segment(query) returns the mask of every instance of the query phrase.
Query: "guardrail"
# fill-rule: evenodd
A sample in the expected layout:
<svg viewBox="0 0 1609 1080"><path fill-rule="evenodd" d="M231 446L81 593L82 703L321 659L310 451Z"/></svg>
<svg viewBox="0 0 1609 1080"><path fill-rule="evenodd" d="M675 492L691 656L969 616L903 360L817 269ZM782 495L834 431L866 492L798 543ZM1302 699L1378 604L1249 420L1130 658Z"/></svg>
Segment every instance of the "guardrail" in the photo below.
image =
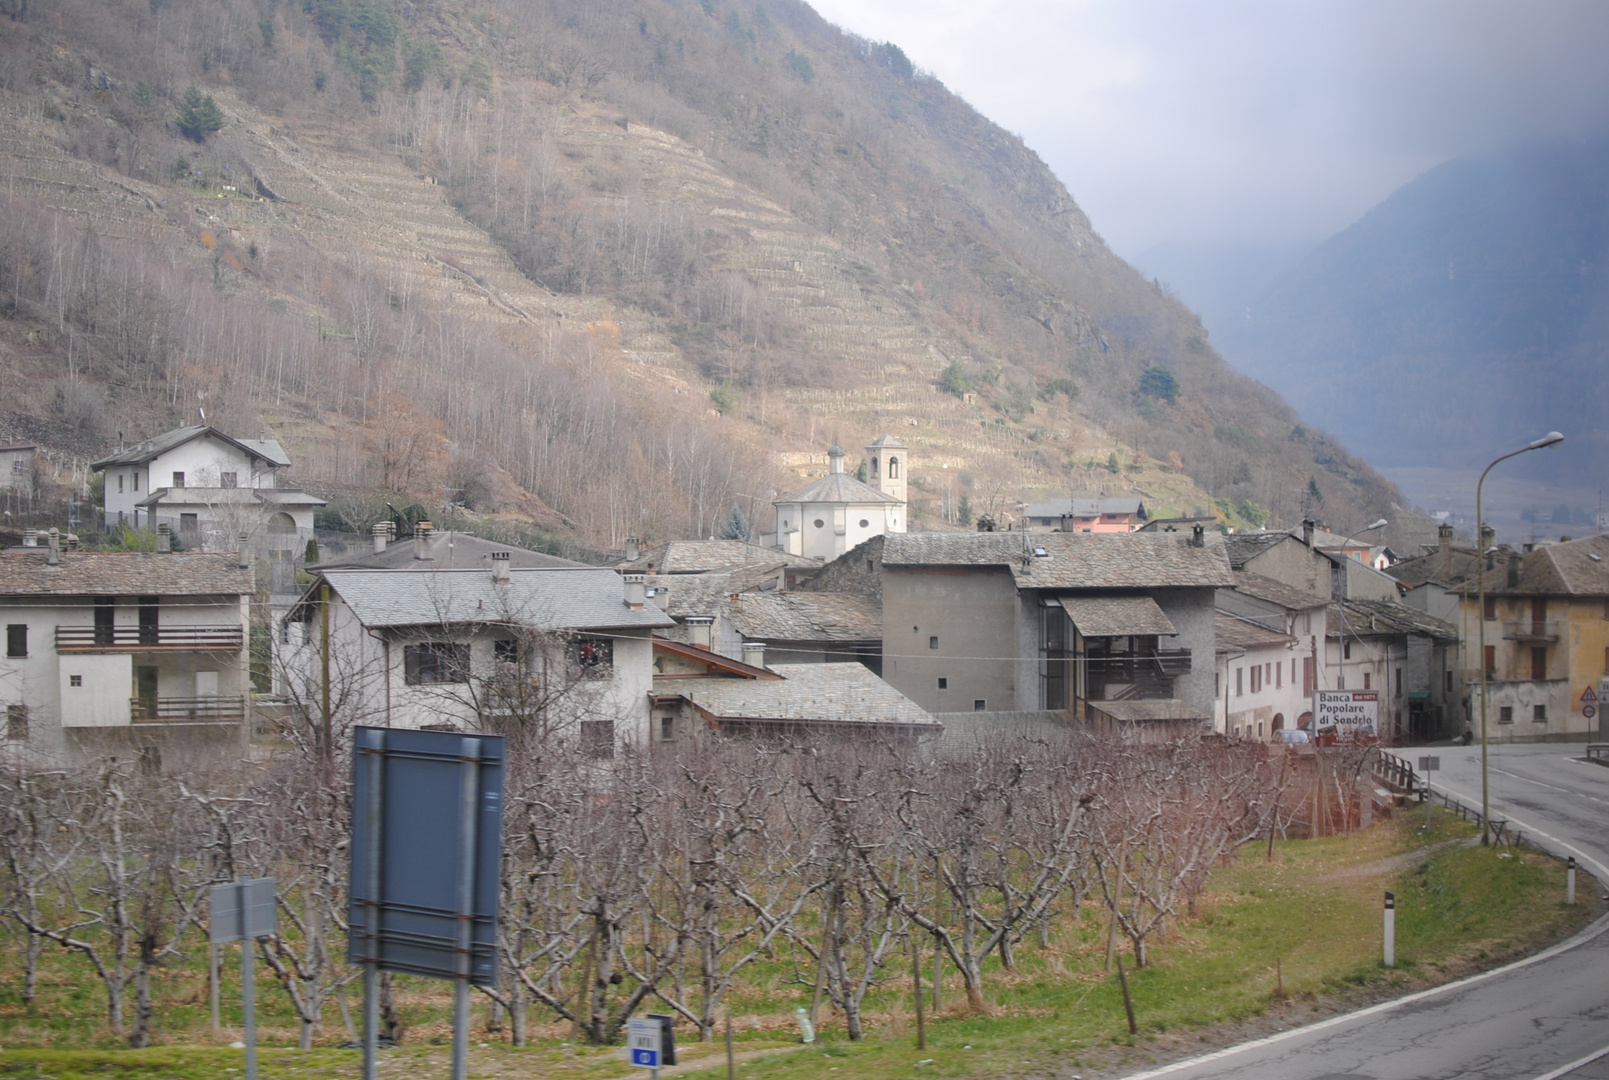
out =
<svg viewBox="0 0 1609 1080"><path fill-rule="evenodd" d="M1406 759L1381 751L1374 766L1376 778L1385 770L1387 775L1405 778L1409 787L1404 790L1405 795L1416 796L1421 804L1428 798L1439 801L1442 806L1460 818L1482 827L1482 814L1478 807L1469 807L1456 797L1444 791L1437 792L1432 785L1419 778L1412 765ZM1511 832L1508 821L1493 815L1490 819L1490 827L1497 842L1510 847L1520 843L1523 834L1516 830ZM1531 846L1541 848L1533 839Z"/></svg>
<svg viewBox="0 0 1609 1080"><path fill-rule="evenodd" d="M241 697L209 697L187 697L131 698L131 719L134 724L199 723L238 724L245 718L245 699Z"/></svg>
<svg viewBox="0 0 1609 1080"><path fill-rule="evenodd" d="M1557 642L1560 637L1561 631L1560 622L1545 620L1515 620L1502 623L1502 636L1508 640Z"/></svg>
<svg viewBox="0 0 1609 1080"><path fill-rule="evenodd" d="M143 626L131 624L121 624L110 626L56 626L55 645L58 652L133 651L237 651L244 646L245 630L237 625L173 625Z"/></svg>

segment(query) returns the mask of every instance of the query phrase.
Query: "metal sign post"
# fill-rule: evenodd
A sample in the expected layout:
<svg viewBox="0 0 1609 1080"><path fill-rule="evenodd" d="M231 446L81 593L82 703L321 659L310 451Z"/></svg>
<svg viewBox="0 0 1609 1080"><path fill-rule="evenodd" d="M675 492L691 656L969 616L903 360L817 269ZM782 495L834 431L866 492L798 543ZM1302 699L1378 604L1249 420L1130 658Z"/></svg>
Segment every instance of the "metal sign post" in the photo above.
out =
<svg viewBox="0 0 1609 1080"><path fill-rule="evenodd" d="M271 878L245 880L213 886L210 892L210 942L214 945L236 941L242 941L242 991L246 1080L257 1079L253 950L255 939L277 933L276 882Z"/></svg>
<svg viewBox="0 0 1609 1080"><path fill-rule="evenodd" d="M496 941L504 748L501 736L364 727L354 728L354 805L348 945L350 962L364 964L364 1079L375 1080L378 1042L378 973L386 969L455 981L453 1079L463 1080L467 1067L469 992L471 984L487 987L497 984Z"/></svg>
<svg viewBox="0 0 1609 1080"><path fill-rule="evenodd" d="M1384 906L1384 966L1389 968L1394 967L1394 894L1389 891L1385 893Z"/></svg>
<svg viewBox="0 0 1609 1080"><path fill-rule="evenodd" d="M1439 756L1420 756L1418 760L1419 769L1425 776L1425 790L1426 816L1425 829L1428 830L1431 826L1431 788L1429 774L1440 769Z"/></svg>

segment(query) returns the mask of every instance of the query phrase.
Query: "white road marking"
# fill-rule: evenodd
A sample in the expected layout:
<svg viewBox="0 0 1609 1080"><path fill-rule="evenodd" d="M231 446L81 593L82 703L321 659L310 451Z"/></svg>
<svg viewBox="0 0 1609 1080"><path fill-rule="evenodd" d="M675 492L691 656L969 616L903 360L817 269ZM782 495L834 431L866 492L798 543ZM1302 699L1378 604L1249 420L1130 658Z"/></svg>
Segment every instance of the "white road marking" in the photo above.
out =
<svg viewBox="0 0 1609 1080"><path fill-rule="evenodd" d="M1506 776L1547 788L1554 791L1579 797L1601 803L1606 801L1577 791L1548 784L1493 766L1490 771Z"/></svg>
<svg viewBox="0 0 1609 1080"><path fill-rule="evenodd" d="M1587 943L1609 930L1609 915L1604 915L1573 938L1531 956L1502 967L1316 1023L1234 1046L1144 1072L1126 1075L1122 1080L1147 1080L1215 1061L1295 1037L1310 1034L1463 988L1543 961ZM1584 1063L1578 1062L1569 1068L1578 1068Z"/></svg>
<svg viewBox="0 0 1609 1080"><path fill-rule="evenodd" d="M1572 1072L1609 1054L1609 1045L1566 1065L1535 1078L1535 1080L1558 1080Z"/></svg>

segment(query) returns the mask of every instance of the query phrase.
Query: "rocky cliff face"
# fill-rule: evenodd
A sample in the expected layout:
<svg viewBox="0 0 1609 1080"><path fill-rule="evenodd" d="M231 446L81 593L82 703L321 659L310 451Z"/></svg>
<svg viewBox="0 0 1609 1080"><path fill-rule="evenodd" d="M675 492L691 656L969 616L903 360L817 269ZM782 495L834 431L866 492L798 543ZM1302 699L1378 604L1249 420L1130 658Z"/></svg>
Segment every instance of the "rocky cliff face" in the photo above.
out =
<svg viewBox="0 0 1609 1080"><path fill-rule="evenodd" d="M359 519L375 493L515 512L602 544L637 535L708 536L737 500L746 512L825 466L824 448L893 431L913 448L916 525L958 525L964 510L1012 515L1019 500L1066 493L1142 493L1155 513L1215 508L1237 527L1314 512L1343 527L1387 510L1394 491L1266 389L1224 366L1193 316L1115 257L1040 159L888 47L842 34L801 4L340 0L168 0L147 6L35 0L0 17L0 169L7 178L0 256L17 410L108 440L191 415L199 400L217 423L275 427L298 458L302 479L336 493ZM196 143L173 124L192 83L214 98L222 126Z"/></svg>

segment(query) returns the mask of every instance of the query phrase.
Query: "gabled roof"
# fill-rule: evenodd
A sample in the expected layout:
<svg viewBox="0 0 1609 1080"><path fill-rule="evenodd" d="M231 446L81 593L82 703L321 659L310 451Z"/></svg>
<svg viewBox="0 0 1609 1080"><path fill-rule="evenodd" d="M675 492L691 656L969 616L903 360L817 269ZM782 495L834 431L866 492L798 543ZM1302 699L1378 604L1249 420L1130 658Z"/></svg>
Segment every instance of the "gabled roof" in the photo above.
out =
<svg viewBox="0 0 1609 1080"><path fill-rule="evenodd" d="M276 440L242 440L234 438L210 426L187 426L173 429L91 463L91 470L100 471L112 466L144 464L169 451L197 439L212 437L237 448L249 456L277 467L290 464Z"/></svg>
<svg viewBox="0 0 1609 1080"><path fill-rule="evenodd" d="M1151 597L1143 596L1098 596L1062 598L1059 602L1079 632L1086 637L1147 636L1153 635L1177 636L1177 629Z"/></svg>
<svg viewBox="0 0 1609 1080"><path fill-rule="evenodd" d="M907 445L895 438L891 433L885 433L870 443L866 444L868 449L879 447L906 449Z"/></svg>
<svg viewBox="0 0 1609 1080"><path fill-rule="evenodd" d="M959 566L998 566L1010 568L1018 588L1057 589L1142 589L1166 587L1213 587L1233 585L1234 580L1221 537L1207 533L1202 547L1194 547L1189 535L1142 533L1017 533L916 533L886 535L882 558L884 567ZM1034 555L1035 549L1044 551L1044 557Z"/></svg>
<svg viewBox="0 0 1609 1080"><path fill-rule="evenodd" d="M1281 543L1295 539L1290 533L1281 531L1233 534L1225 537L1225 545L1229 560L1234 569L1242 570L1248 562Z"/></svg>
<svg viewBox="0 0 1609 1080"><path fill-rule="evenodd" d="M47 548L14 548L0 553L0 596L24 597L31 596L152 595L156 596L199 595L233 596L250 595L256 591L253 570L238 568L237 556L186 552L103 552L61 551L59 566L47 565Z"/></svg>
<svg viewBox="0 0 1609 1080"><path fill-rule="evenodd" d="M656 635L652 643L653 649L706 665L706 674L699 675L657 674L655 680L665 679L667 687L679 680L727 676L755 680L776 680L783 677L765 668L753 666L724 656L702 647L683 642L670 640Z"/></svg>
<svg viewBox="0 0 1609 1080"><path fill-rule="evenodd" d="M783 677L779 680L737 679L655 679L655 691L674 693L688 700L704 715L713 720L772 725L827 725L852 728L892 727L941 731L942 727L930 714L857 662L775 665L770 670Z"/></svg>
<svg viewBox="0 0 1609 1080"><path fill-rule="evenodd" d="M1524 557L1520 586L1510 592L1528 592L1582 596L1609 596L1609 533L1536 548Z"/></svg>
<svg viewBox="0 0 1609 1080"><path fill-rule="evenodd" d="M1233 587L1235 591L1279 606L1292 611L1309 610L1325 606L1330 598L1309 593L1267 576L1245 571L1236 572Z"/></svg>
<svg viewBox="0 0 1609 1080"><path fill-rule="evenodd" d="M293 610L293 617L299 617L315 604L320 582L327 582L367 629L436 626L517 625L552 631L651 629L673 626L673 620L651 604L635 610L625 606L623 581L615 571L602 568L511 569L508 584L495 583L487 570L439 570L418 572L359 569L329 569L321 572Z"/></svg>
<svg viewBox="0 0 1609 1080"><path fill-rule="evenodd" d="M1271 629L1243 616L1219 610L1215 614L1215 635L1217 652L1223 652L1227 649L1239 650L1264 647L1288 645L1294 641L1294 637Z"/></svg>
<svg viewBox="0 0 1609 1080"><path fill-rule="evenodd" d="M745 592L727 600L722 610L727 620L746 638L770 642L787 641L867 641L882 639L882 606L875 600L865 596L824 593L766 592Z"/></svg>
<svg viewBox="0 0 1609 1080"><path fill-rule="evenodd" d="M729 573L665 575L646 575L646 587L655 594L652 601L677 618L698 615L714 616L720 612L731 594L775 587L779 565L759 566Z"/></svg>
<svg viewBox="0 0 1609 1080"><path fill-rule="evenodd" d="M458 532L433 533L429 541L431 557L427 559L413 558L419 538L410 538L390 543L384 552L376 554L371 550L337 559L332 559L307 567L314 572L330 569L446 570L475 568L490 571L490 553L497 551L510 552L510 568L590 568L586 564Z"/></svg>
<svg viewBox="0 0 1609 1080"><path fill-rule="evenodd" d="M726 572L758 566L774 568L780 565L815 568L823 565L820 559L800 556L738 540L709 540L705 541L667 541L643 551L637 559L619 564L619 568L625 572L669 575Z"/></svg>
<svg viewBox="0 0 1609 1080"><path fill-rule="evenodd" d="M888 504L903 505L900 501L873 488L846 473L829 473L798 490L776 499L774 505L797 503Z"/></svg>
<svg viewBox="0 0 1609 1080"><path fill-rule="evenodd" d="M1411 588L1433 583L1438 585L1455 587L1476 577L1477 552L1473 547L1454 544L1446 555L1433 546L1427 553L1399 560L1389 567L1389 574Z"/></svg>
<svg viewBox="0 0 1609 1080"><path fill-rule="evenodd" d="M1455 644L1460 640L1458 629L1455 625L1403 604L1390 601L1366 600L1348 600L1340 603L1332 603L1327 610L1326 631L1328 638L1338 638L1344 635L1407 635L1428 637L1440 644Z"/></svg>
<svg viewBox="0 0 1609 1080"><path fill-rule="evenodd" d="M1024 508L1024 517L1046 517L1067 516L1091 518L1109 514L1128 514L1143 515L1144 509L1142 499L1129 497L1100 498L1088 497L1067 497L1029 504Z"/></svg>

